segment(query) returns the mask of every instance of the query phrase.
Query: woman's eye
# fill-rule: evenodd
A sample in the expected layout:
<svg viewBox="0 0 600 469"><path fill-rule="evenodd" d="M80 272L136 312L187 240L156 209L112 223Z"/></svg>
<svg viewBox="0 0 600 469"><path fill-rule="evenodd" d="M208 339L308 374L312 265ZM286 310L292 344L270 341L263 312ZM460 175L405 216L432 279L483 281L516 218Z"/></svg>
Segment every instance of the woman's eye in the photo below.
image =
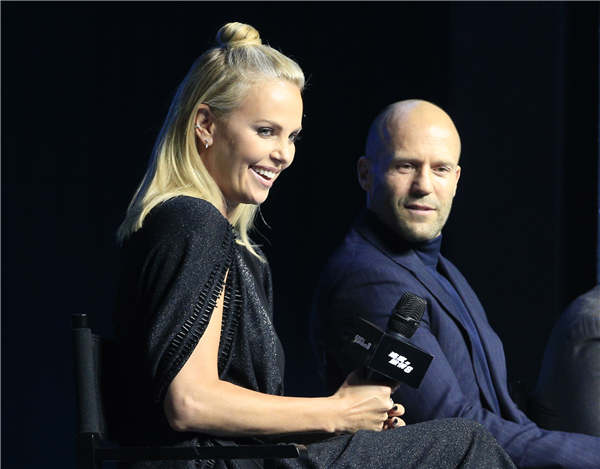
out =
<svg viewBox="0 0 600 469"><path fill-rule="evenodd" d="M266 137L275 135L274 134L274 132L272 128L268 127L261 127L257 129L257 133L261 136Z"/></svg>

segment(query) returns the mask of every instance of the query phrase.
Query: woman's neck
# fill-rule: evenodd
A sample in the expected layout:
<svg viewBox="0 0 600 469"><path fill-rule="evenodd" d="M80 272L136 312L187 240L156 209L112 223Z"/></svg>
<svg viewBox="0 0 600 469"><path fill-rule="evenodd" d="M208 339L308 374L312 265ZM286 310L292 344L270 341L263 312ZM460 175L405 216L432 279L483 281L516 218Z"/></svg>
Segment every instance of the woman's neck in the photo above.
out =
<svg viewBox="0 0 600 469"><path fill-rule="evenodd" d="M240 203L232 202L228 201L224 199L223 207L220 210L224 217L231 223L235 211L238 207Z"/></svg>

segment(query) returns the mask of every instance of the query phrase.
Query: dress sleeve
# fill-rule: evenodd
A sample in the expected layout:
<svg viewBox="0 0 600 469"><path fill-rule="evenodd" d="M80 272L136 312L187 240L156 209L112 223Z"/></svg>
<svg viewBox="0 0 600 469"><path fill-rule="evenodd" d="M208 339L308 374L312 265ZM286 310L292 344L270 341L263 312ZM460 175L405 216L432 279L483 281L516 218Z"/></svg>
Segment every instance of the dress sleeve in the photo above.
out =
<svg viewBox="0 0 600 469"><path fill-rule="evenodd" d="M224 284L226 274L232 262L234 250L234 235L231 225L213 206L203 200L185 197L180 197L166 202L151 212L142 229L144 250L137 287L143 354L142 360L153 386L152 392L155 402L162 402L169 384L188 359L205 330Z"/></svg>

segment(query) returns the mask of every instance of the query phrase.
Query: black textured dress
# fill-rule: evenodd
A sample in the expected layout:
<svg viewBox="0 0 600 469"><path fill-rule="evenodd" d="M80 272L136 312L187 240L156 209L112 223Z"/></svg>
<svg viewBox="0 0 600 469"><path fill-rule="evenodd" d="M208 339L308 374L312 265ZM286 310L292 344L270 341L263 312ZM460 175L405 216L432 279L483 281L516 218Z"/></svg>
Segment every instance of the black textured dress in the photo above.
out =
<svg viewBox="0 0 600 469"><path fill-rule="evenodd" d="M250 437L231 440L195 433L180 433L170 429L161 406L168 386L190 355L205 330L227 275L218 364L220 379L263 393L282 394L284 360L282 347L272 324L272 291L269 267L235 242L235 231L214 206L203 200L189 197L176 197L153 209L140 229L125 244L122 254L122 268L114 320L122 359L122 421L118 434L119 439L130 444L211 445L245 444L259 441ZM275 463L277 467L320 468L449 468L458 467L481 468L503 468L514 467L504 452L481 426L464 420L454 419L419 424L381 432L360 431L352 435L341 435L308 445L308 457L301 460L282 460ZM204 461L143 462L133 465L140 468L262 467L262 461L238 461L224 462Z"/></svg>

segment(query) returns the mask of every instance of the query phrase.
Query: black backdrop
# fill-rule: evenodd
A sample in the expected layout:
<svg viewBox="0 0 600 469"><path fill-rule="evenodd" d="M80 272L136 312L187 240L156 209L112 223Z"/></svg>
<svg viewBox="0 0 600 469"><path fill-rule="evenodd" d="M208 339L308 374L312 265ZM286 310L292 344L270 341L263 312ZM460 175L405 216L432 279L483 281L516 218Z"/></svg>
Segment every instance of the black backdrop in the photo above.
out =
<svg viewBox="0 0 600 469"><path fill-rule="evenodd" d="M454 119L463 139L462 176L451 219L445 231L444 250L470 280L487 309L490 320L504 340L510 377L531 386L535 381L545 341L556 318L567 302L595 284L597 188L598 90L598 4L592 3L288 3L2 3L2 457L3 467L72 467L75 418L69 328L71 312L91 313L97 328L109 333L118 257L113 235L129 199L143 173L148 155L174 90L194 58L206 49L220 24L235 20L256 25L265 41L300 61L310 81L305 93L305 131L293 166L280 180L261 209L270 227L259 226L275 279L277 325L288 355L287 388L293 394L314 395L319 391L307 345L306 317L319 269L363 203L363 194L355 181L354 164L361 152L368 123L383 106L397 100L418 96L440 104Z"/></svg>

